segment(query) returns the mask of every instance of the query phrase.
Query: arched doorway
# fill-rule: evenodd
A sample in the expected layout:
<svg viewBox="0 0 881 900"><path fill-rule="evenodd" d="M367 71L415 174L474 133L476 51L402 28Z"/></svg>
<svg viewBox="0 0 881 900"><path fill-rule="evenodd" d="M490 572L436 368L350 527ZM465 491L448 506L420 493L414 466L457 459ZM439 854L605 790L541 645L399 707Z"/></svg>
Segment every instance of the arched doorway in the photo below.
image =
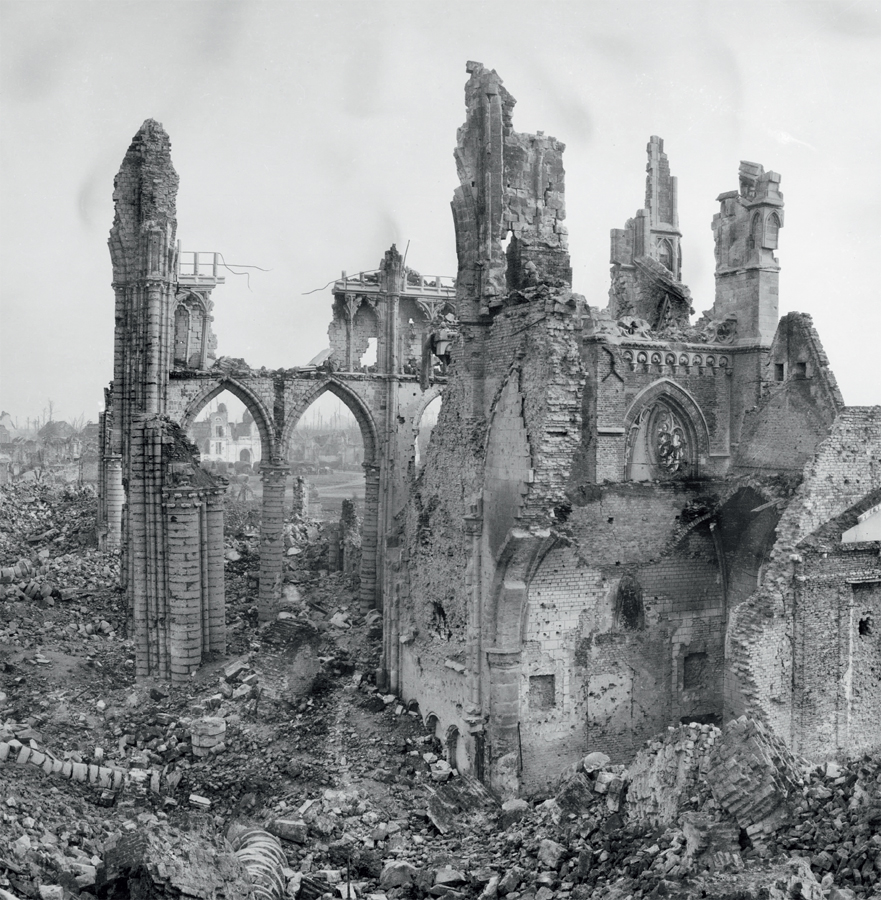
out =
<svg viewBox="0 0 881 900"><path fill-rule="evenodd" d="M344 454L349 471L342 474L344 486L336 489L335 493L350 491L359 486L359 478L352 469L360 465L363 472L363 515L361 519L361 555L359 569L359 596L362 609L366 610L380 606L379 580L377 576L379 548L379 445L377 429L365 400L347 385L331 377L318 384L295 403L284 424L281 443L285 460L301 452L294 439L295 430L309 409L326 394L332 395L343 404L357 424L361 439L361 450L351 444ZM328 400L328 415L339 415L337 432L345 433L347 420L333 400ZM328 426L322 415L318 420L319 430ZM320 446L314 451L321 458ZM334 475L331 471L324 474L326 478ZM326 469L333 470L333 466L322 466ZM343 496L337 498L342 505ZM342 440L338 435L334 440ZM323 403L318 409L324 409Z"/></svg>

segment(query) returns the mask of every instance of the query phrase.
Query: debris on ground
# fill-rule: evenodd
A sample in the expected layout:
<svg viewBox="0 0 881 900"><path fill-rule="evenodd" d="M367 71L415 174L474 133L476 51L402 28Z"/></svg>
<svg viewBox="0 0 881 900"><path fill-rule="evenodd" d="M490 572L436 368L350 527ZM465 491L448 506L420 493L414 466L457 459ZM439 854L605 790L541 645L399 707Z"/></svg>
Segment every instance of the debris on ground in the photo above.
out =
<svg viewBox="0 0 881 900"><path fill-rule="evenodd" d="M298 517L287 523L284 603L273 623L259 624L256 613L259 521L242 508L228 520L226 558L230 652L208 662L183 686L136 678L118 578L118 554L99 551L91 542L96 498L92 491L31 483L0 488L0 898L236 897L387 900L428 897L492 900L635 900L642 897L847 899L877 897L881 891L881 755L817 765L795 757L763 724L742 718L721 728L693 723L669 729L645 746L626 768L596 748L564 773L551 796L498 801L478 780L456 771L412 704L378 690L374 678L381 640L381 616L359 611L355 578L327 570L327 543L321 525Z"/></svg>

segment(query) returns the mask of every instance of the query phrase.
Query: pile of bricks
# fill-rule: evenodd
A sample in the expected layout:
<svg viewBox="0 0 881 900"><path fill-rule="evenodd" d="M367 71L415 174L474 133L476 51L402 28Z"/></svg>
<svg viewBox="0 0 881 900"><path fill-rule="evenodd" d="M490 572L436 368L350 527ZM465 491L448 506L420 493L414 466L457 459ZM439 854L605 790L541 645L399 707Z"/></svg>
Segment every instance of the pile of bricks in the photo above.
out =
<svg viewBox="0 0 881 900"><path fill-rule="evenodd" d="M734 818L755 846L762 846L791 816L790 796L801 787L801 778L798 763L783 741L758 722L743 716L725 726L721 741L713 747L706 772L706 779L718 804Z"/></svg>
<svg viewBox="0 0 881 900"><path fill-rule="evenodd" d="M632 820L658 825L666 825L675 821L684 801L698 792L701 776L706 772L708 756L721 739L721 731L715 726L692 724L668 728L666 734L658 740L651 741L635 758L628 771L630 782L627 794L628 815Z"/></svg>

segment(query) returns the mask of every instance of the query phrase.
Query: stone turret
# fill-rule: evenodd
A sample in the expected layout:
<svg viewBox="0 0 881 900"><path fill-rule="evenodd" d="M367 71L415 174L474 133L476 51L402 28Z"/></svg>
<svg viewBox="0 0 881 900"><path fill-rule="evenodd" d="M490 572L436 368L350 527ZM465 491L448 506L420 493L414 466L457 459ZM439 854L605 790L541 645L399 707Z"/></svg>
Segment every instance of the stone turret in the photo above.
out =
<svg viewBox="0 0 881 900"><path fill-rule="evenodd" d="M737 317L737 343L770 346L776 330L778 318L779 265L774 253L778 246L779 231L783 224L783 195L779 192L780 174L765 171L760 164L743 161L739 171L740 190L723 193L717 198L721 206L712 223L716 247L716 287L713 318L720 320L732 315Z"/></svg>

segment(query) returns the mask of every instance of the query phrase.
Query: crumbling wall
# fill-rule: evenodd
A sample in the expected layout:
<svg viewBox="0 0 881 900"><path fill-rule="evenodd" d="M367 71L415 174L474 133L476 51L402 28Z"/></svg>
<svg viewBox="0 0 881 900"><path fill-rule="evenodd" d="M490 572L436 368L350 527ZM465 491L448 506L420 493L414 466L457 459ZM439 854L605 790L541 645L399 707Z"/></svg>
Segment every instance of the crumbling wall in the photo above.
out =
<svg viewBox="0 0 881 900"><path fill-rule="evenodd" d="M571 276L567 249L562 157L564 145L552 137L517 133L512 127L512 113L515 101L496 72L487 70L481 63L469 62L465 68L471 77L466 85L466 123L458 130L455 157L461 185L455 192L452 203L458 261L457 298L460 316L469 316L501 303L506 293L536 279L558 279L570 284ZM508 235L512 236L506 252L503 242Z"/></svg>
<svg viewBox="0 0 881 900"><path fill-rule="evenodd" d="M801 471L812 456L817 446L828 434L835 417L845 405L810 316L799 313L790 313L781 320L762 372L762 396L759 404L746 412L734 465L735 471Z"/></svg>
<svg viewBox="0 0 881 900"><path fill-rule="evenodd" d="M525 727L523 731L524 784L532 788L545 785L586 749L601 749L618 761L627 761L643 741L674 720L718 721L721 716L724 630L722 593L716 551L707 526L692 529L676 542L685 509L696 493L682 485L652 486L632 484L606 487L572 510L565 527L572 545L551 550L530 582L521 688ZM549 699L537 690L550 684L555 688Z"/></svg>
<svg viewBox="0 0 881 900"><path fill-rule="evenodd" d="M799 598L804 580L799 544L823 525L848 510L881 485L881 408L849 407L840 412L827 439L819 445L813 458L805 467L803 480L777 526L777 539L765 568L761 586L751 598L731 612L726 651L727 665L725 695L725 717L746 713L769 724L780 735L796 747L815 745L808 730L818 728L816 711L801 717L800 704L812 704L810 685L805 693L800 682L804 669L819 654L827 654L832 666L827 669L837 685L834 709L827 707L830 715L843 716L847 710L845 683L851 676L847 666L838 661L842 646L840 626L818 632L798 628L805 614ZM831 726L828 733L837 735L837 746L828 744L817 752L850 751L851 737ZM840 594L833 606L837 623L852 606L833 583L822 588Z"/></svg>
<svg viewBox="0 0 881 900"><path fill-rule="evenodd" d="M829 748L847 747L850 754L870 751L881 743L876 723L881 720L881 563L879 559L880 541L842 541L842 534L857 524L859 515L875 508L881 501L881 486L800 542L798 548L802 561L797 570L794 634L795 679L793 719L794 743L800 752L812 757L827 755Z"/></svg>

